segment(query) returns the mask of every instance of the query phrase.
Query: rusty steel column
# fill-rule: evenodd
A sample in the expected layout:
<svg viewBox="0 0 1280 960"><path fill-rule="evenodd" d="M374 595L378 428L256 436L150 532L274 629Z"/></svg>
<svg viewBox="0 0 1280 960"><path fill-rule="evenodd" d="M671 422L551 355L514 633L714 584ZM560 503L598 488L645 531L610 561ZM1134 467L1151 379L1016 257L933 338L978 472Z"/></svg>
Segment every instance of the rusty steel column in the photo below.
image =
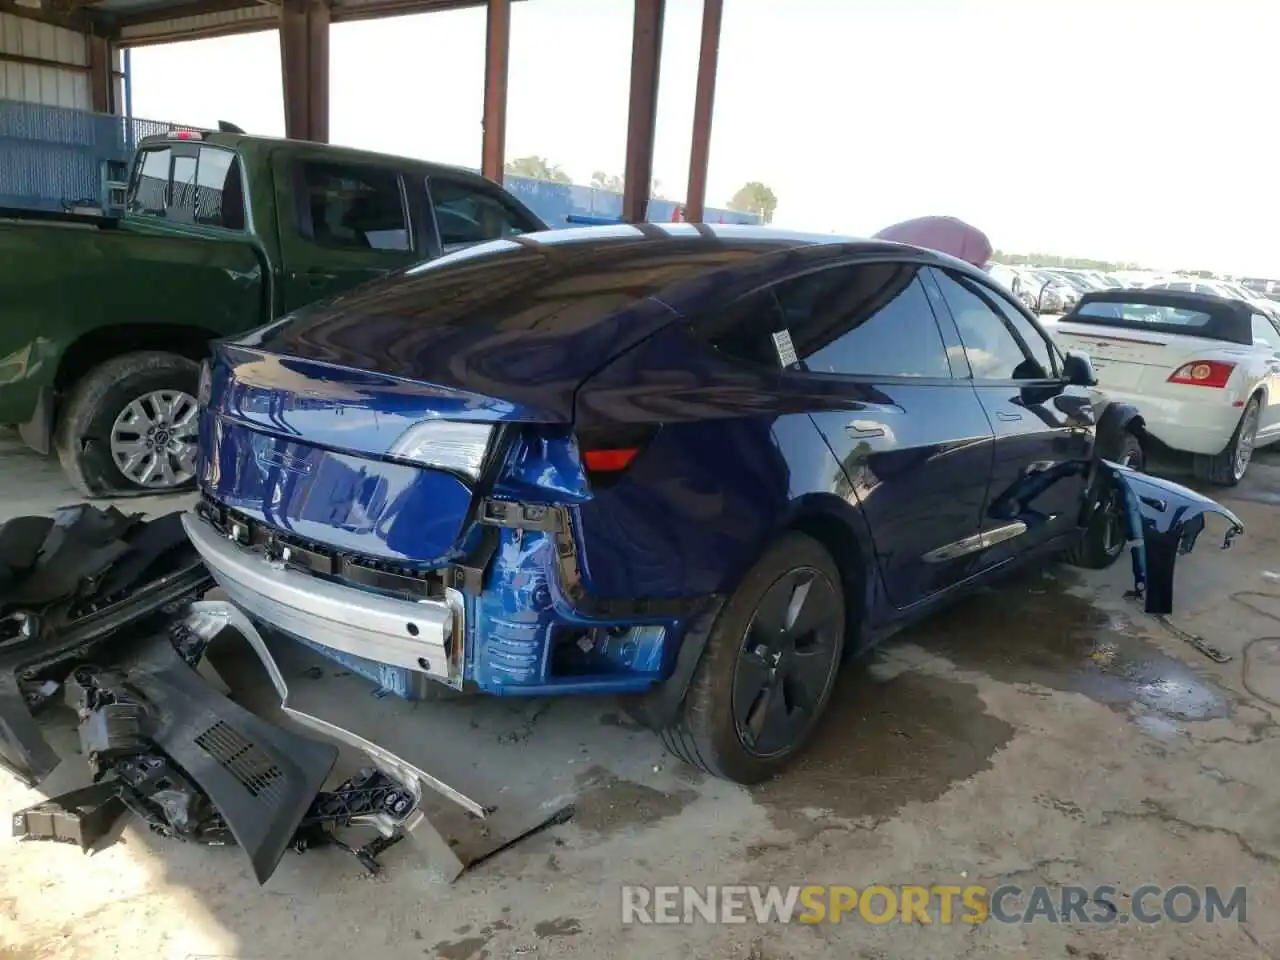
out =
<svg viewBox="0 0 1280 960"><path fill-rule="evenodd" d="M703 0L704 4L699 64L695 97L689 176L685 207L685 221L702 222L704 218L705 199L716 80L723 0Z"/></svg>
<svg viewBox="0 0 1280 960"><path fill-rule="evenodd" d="M482 175L502 184L505 159L505 143L510 35L510 0L488 0L486 42L484 101L482 128Z"/></svg>
<svg viewBox="0 0 1280 960"><path fill-rule="evenodd" d="M661 45L666 0L635 0L627 141L624 174L625 178L622 217L625 222L638 223L645 220L651 186L654 137L656 121Z"/></svg>
<svg viewBox="0 0 1280 960"><path fill-rule="evenodd" d="M287 138L329 142L329 36L330 14L327 4L315 0L300 2L286 1L281 4L279 30L286 133Z"/></svg>
<svg viewBox="0 0 1280 960"><path fill-rule="evenodd" d="M116 102L113 63L114 44L104 36L85 35L92 109L98 113L116 113Z"/></svg>

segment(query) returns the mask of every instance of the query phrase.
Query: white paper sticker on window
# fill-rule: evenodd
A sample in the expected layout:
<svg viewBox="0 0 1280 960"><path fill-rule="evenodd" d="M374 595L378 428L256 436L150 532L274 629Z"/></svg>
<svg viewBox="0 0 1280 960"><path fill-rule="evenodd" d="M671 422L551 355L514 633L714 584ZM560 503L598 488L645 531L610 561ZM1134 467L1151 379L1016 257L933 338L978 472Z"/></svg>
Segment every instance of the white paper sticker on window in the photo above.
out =
<svg viewBox="0 0 1280 960"><path fill-rule="evenodd" d="M789 331L786 329L773 333L772 337L780 364L784 368L789 367L797 363L798 359Z"/></svg>

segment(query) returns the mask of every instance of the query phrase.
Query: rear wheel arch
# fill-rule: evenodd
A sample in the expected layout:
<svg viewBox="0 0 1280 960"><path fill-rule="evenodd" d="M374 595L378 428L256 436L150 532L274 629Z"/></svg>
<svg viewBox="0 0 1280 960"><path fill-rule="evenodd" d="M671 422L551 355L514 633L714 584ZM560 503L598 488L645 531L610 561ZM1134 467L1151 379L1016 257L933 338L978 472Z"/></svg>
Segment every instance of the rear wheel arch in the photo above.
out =
<svg viewBox="0 0 1280 960"><path fill-rule="evenodd" d="M837 499L841 510L819 501L791 518L780 536L793 532L801 533L818 542L831 556L841 574L846 604L846 652L853 652L858 647L861 631L871 600L871 588L875 567L874 555L869 539L859 535L859 523L865 531L865 524L859 511L852 509L845 501Z"/></svg>
<svg viewBox="0 0 1280 960"><path fill-rule="evenodd" d="M65 393L92 370L107 361L124 354L145 351L158 351L172 353L195 362L205 359L209 353L209 343L219 336L214 332L191 325L161 323L157 324L137 323L98 327L85 333L66 349L59 360L54 386L59 393Z"/></svg>

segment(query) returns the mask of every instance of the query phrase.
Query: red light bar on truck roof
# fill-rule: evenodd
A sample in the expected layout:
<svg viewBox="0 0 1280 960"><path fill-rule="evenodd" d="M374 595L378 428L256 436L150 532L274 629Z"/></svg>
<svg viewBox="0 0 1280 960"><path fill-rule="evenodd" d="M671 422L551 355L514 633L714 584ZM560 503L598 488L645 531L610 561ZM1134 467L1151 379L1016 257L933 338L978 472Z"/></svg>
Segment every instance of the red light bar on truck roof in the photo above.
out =
<svg viewBox="0 0 1280 960"><path fill-rule="evenodd" d="M169 139L186 140L203 140L203 135L201 132L188 130L177 130L171 131L167 134Z"/></svg>

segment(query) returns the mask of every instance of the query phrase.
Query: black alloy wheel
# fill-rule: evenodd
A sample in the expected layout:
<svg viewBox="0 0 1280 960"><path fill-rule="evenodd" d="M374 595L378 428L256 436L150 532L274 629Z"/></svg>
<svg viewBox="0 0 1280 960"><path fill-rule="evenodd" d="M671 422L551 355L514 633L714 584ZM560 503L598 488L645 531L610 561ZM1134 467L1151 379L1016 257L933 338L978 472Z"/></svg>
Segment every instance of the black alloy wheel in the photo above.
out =
<svg viewBox="0 0 1280 960"><path fill-rule="evenodd" d="M820 571L808 567L794 569L777 580L764 594L746 631L735 669L732 702L736 733L744 748L755 757L767 759L793 750L815 720L817 710L824 701L838 657L840 635L844 628L843 605L835 587Z"/></svg>

